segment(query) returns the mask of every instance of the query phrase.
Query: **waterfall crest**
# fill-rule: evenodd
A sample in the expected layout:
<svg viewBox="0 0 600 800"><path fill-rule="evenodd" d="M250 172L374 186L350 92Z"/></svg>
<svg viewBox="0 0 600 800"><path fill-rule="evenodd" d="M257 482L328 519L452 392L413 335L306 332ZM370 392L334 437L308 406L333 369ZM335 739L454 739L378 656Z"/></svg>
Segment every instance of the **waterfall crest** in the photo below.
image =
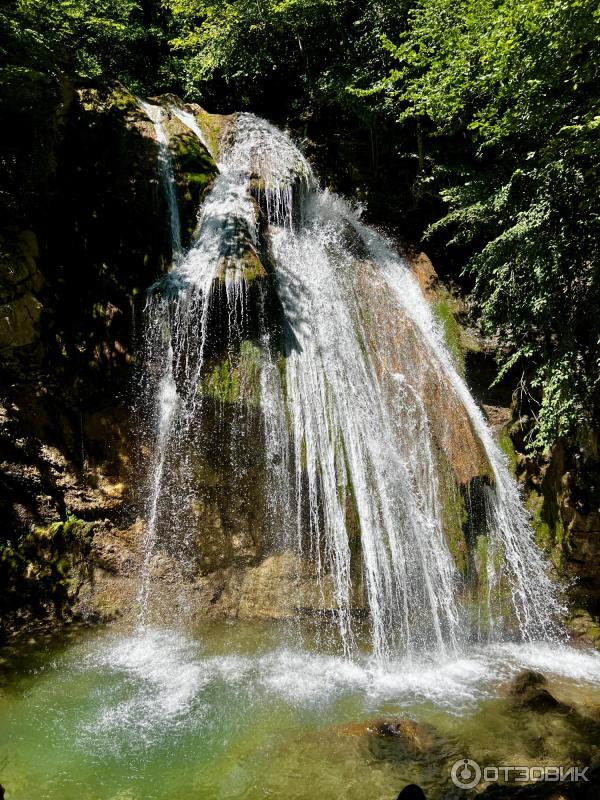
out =
<svg viewBox="0 0 600 800"><path fill-rule="evenodd" d="M220 145L219 175L200 209L197 239L148 294L145 365L146 436L155 444L147 498L145 550L140 601L142 620L149 601L153 560L159 547L168 550L192 580L209 548L198 536L198 521L206 509L198 488L199 452L220 451L241 485L259 460L265 477L259 487L262 539L256 561L273 558L288 578L309 571L314 593L286 600L295 615L309 610L330 621L340 636L344 652L351 655L366 623L372 650L379 661L423 651L454 652L472 637L495 639L514 634L526 639L552 637L560 606L506 462L450 356L429 307L409 269L386 238L367 226L343 199L320 189L309 163L287 135L252 114L238 114ZM191 112L176 108L173 113L206 144L202 127ZM162 148L161 112L145 105ZM168 159L161 155L161 174L169 193ZM177 228L176 204L170 204L172 229ZM174 233L173 253L181 252ZM218 438L226 423L229 437ZM479 512L468 514L473 499Z"/></svg>

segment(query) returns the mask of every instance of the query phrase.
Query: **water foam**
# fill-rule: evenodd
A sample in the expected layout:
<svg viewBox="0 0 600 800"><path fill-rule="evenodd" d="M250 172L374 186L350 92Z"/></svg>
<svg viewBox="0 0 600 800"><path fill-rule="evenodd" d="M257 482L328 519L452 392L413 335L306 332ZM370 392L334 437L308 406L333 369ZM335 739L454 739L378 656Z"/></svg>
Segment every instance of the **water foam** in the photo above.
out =
<svg viewBox="0 0 600 800"><path fill-rule="evenodd" d="M550 678L564 678L600 689L600 654L567 646L556 647L543 643L507 644L474 648L460 657L437 662L427 658L416 664L412 661L397 661L382 669L372 657L364 656L351 661L338 656L280 646L268 652L217 655L206 653L200 641L179 632L145 627L130 636L117 635L107 642L102 638L78 664L80 671L104 673L116 691L114 698L109 692L99 715L84 726L85 734L107 738L116 729L127 732L145 747L163 736L167 730L201 728L213 705L229 694L237 698L236 704L268 704L276 700L297 709L322 711L349 696L360 700L363 713L373 712L384 704L395 704L406 710L426 702L444 712L461 715L473 712L481 701L499 696L501 688L515 673L524 668L539 669Z"/></svg>

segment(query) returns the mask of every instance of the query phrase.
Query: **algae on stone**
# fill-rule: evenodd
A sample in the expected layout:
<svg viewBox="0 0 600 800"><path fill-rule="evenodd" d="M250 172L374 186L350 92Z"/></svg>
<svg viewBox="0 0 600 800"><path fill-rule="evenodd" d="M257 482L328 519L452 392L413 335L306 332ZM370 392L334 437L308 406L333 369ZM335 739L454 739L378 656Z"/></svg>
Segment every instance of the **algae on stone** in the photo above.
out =
<svg viewBox="0 0 600 800"><path fill-rule="evenodd" d="M218 173L218 169L211 155L195 134L191 131L174 115L166 108L163 117L163 126L167 137L172 159L184 241L189 243L193 237L198 223L198 211L215 178Z"/></svg>
<svg viewBox="0 0 600 800"><path fill-rule="evenodd" d="M563 567L566 554L568 550L568 542L565 536L565 530L561 516L556 509L556 514L550 514L543 496L532 493L527 497L526 505L530 512L530 523L533 529L537 544L547 553L554 566L559 569Z"/></svg>
<svg viewBox="0 0 600 800"><path fill-rule="evenodd" d="M81 572L90 553L93 525L68 514L67 518L42 527L34 526L26 533L0 544L0 584L3 588L0 598L0 604L6 617L18 610L28 609L38 614L52 610L57 617L65 613L75 598L82 581Z"/></svg>
<svg viewBox="0 0 600 800"><path fill-rule="evenodd" d="M507 459L509 467L513 476L516 475L517 465L517 454L509 431L504 427L496 434L496 441L502 451Z"/></svg>
<svg viewBox="0 0 600 800"><path fill-rule="evenodd" d="M261 350L253 341L245 340L241 343L238 355L227 355L212 367L208 375L203 379L199 388L200 393L222 403L234 403L243 402L254 407L258 407L260 400L260 364Z"/></svg>

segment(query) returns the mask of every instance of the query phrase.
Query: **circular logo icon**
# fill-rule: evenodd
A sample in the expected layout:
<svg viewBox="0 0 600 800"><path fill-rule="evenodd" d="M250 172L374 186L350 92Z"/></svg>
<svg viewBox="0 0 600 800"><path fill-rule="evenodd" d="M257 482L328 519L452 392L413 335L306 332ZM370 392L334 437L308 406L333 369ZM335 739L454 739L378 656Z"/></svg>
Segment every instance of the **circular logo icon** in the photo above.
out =
<svg viewBox="0 0 600 800"><path fill-rule="evenodd" d="M473 788L481 781L481 769L477 762L467 758L463 758L454 763L451 770L451 779L455 786L464 790Z"/></svg>

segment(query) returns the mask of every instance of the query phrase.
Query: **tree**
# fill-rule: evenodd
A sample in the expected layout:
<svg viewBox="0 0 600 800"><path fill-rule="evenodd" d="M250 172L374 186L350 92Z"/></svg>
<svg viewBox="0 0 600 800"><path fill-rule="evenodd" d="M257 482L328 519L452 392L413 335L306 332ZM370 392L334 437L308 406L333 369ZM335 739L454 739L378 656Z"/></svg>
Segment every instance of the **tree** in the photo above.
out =
<svg viewBox="0 0 600 800"><path fill-rule="evenodd" d="M429 236L444 237L448 244L469 248L471 255L465 271L475 277L475 291L486 332L500 335L505 354L501 374L520 364L540 398L530 445L538 448L593 423L599 409L600 375L600 262L599 239L600 154L599 145L600 11L591 0L422 0L411 13L408 29L396 44L385 40L398 65L370 90L385 95L400 120L417 119L433 129L432 138L461 134L468 137L474 159L458 175L445 172L439 154L421 178L425 181L439 173L438 187L449 211L429 229Z"/></svg>

